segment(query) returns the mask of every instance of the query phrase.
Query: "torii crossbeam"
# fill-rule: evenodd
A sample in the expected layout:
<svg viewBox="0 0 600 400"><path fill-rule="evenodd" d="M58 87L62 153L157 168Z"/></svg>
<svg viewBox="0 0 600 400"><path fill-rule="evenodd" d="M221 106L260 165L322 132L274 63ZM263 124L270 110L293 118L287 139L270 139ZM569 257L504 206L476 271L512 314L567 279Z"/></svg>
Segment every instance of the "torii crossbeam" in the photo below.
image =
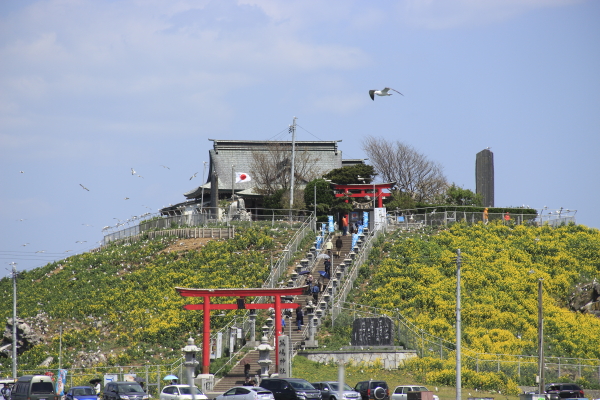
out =
<svg viewBox="0 0 600 400"><path fill-rule="evenodd" d="M254 296L270 296L274 297L274 303L266 303L244 304L244 309L263 309L274 308L275 312L275 354L278 354L278 337L281 331L281 308L296 308L300 306L298 303L281 303L281 296L291 296L300 295L305 291L306 287L285 288L252 288L230 289L204 289L184 288L176 287L175 290L183 297L203 297L205 302L198 304L187 304L182 307L187 310L204 310L203 333L203 350L202 373L209 374L210 358L210 310L238 309L241 308L238 304L210 304L210 297L233 297L242 298ZM278 360L276 364L278 371Z"/></svg>

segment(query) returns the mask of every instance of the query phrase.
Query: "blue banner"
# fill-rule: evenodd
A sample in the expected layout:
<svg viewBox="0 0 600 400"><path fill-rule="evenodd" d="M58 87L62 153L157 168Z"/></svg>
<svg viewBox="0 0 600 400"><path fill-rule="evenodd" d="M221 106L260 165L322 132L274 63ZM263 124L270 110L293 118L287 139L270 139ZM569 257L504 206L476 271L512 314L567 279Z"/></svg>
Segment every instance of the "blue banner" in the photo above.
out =
<svg viewBox="0 0 600 400"><path fill-rule="evenodd" d="M369 213L367 211L363 211L363 225L364 227L368 227L369 223Z"/></svg>
<svg viewBox="0 0 600 400"><path fill-rule="evenodd" d="M64 391L66 382L66 378L67 370L65 369L59 369L57 378L56 383L56 392L57 394L62 396L65 394Z"/></svg>
<svg viewBox="0 0 600 400"><path fill-rule="evenodd" d="M354 233L356 234L352 234L352 249L354 248L358 240L358 234Z"/></svg>
<svg viewBox="0 0 600 400"><path fill-rule="evenodd" d="M333 216L328 216L329 232L334 232L335 229L334 224L334 220Z"/></svg>
<svg viewBox="0 0 600 400"><path fill-rule="evenodd" d="M316 246L315 246L317 250L320 250L323 239L323 237L321 236L317 236L316 241Z"/></svg>
<svg viewBox="0 0 600 400"><path fill-rule="evenodd" d="M325 233L327 229L327 223L322 223L321 230L321 236L325 236Z"/></svg>

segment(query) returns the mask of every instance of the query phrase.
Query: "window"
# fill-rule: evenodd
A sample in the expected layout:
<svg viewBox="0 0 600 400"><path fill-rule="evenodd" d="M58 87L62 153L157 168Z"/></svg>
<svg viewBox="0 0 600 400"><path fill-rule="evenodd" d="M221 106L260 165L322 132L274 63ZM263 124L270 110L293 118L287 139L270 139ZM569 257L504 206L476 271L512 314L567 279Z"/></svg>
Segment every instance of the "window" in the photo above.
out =
<svg viewBox="0 0 600 400"><path fill-rule="evenodd" d="M49 393L54 393L54 389L52 383L50 382L34 382L32 385L31 389L31 393L42 393L40 394Z"/></svg>
<svg viewBox="0 0 600 400"><path fill-rule="evenodd" d="M224 396L232 396L236 394L236 388L232 388L234 389L231 389L224 393Z"/></svg>

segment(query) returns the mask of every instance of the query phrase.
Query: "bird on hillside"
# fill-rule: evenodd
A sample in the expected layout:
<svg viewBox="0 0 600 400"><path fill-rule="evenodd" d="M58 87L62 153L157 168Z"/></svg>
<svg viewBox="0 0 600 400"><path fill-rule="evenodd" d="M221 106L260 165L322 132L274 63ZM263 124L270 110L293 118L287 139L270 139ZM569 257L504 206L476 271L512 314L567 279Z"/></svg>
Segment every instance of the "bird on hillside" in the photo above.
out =
<svg viewBox="0 0 600 400"><path fill-rule="evenodd" d="M89 191L89 189L84 186L85 185L80 184L81 187L87 191Z"/></svg>
<svg viewBox="0 0 600 400"><path fill-rule="evenodd" d="M396 90L388 87L386 87L382 90L369 90L369 94L372 100L374 100L375 96L374 98L375 95L382 96L390 96L393 94L388 92L391 90L394 91L402 95L404 95L403 94Z"/></svg>

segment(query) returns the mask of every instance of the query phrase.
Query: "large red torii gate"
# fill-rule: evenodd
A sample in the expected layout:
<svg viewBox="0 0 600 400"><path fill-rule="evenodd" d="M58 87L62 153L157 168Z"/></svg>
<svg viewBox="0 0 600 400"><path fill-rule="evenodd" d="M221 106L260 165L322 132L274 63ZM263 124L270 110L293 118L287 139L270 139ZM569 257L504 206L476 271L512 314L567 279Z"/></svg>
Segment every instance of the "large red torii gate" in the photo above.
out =
<svg viewBox="0 0 600 400"><path fill-rule="evenodd" d="M237 303L229 304L210 304L210 297L233 297L242 298L253 296L274 296L274 303L268 303L244 304L243 308L248 309L263 309L274 308L275 312L275 354L278 355L278 337L281 331L281 308L296 308L300 306L298 303L281 303L281 296L292 296L304 294L306 287L284 288L257 288L225 289L204 289L184 288L176 287L175 290L183 297L203 297L205 302L198 304L187 304L182 307L187 310L204 310L203 333L203 350L202 373L209 374L210 358L210 310L238 309L242 308ZM278 357L276 357L276 370L278 370Z"/></svg>

